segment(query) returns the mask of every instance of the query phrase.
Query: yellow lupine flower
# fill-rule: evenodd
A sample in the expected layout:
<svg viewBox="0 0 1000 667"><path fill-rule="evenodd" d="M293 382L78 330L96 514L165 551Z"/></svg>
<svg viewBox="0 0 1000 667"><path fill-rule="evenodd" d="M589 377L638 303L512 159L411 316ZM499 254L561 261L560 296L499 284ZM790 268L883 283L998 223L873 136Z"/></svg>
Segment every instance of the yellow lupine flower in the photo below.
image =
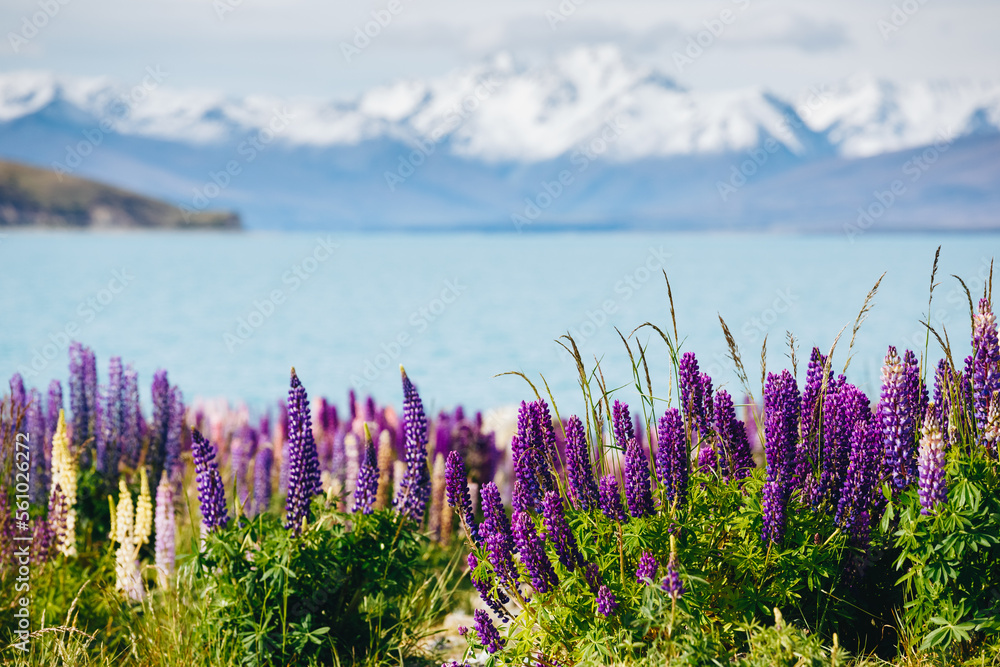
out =
<svg viewBox="0 0 1000 667"><path fill-rule="evenodd" d="M140 493L138 497L135 514L134 537L136 547L148 543L152 531L153 513L153 509L147 473L145 467L140 469Z"/></svg>
<svg viewBox="0 0 1000 667"><path fill-rule="evenodd" d="M56 529L56 546L58 551L66 556L76 556L75 536L78 464L69 447L64 411L60 409L57 427L52 439L50 503L57 514ZM53 502L57 486L61 497L58 503Z"/></svg>

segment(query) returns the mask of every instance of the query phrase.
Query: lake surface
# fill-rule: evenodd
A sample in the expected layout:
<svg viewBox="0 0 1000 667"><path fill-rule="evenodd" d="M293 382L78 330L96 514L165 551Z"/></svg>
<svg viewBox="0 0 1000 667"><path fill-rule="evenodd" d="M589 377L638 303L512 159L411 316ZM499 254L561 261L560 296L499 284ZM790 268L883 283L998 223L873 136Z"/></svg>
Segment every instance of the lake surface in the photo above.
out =
<svg viewBox="0 0 1000 667"><path fill-rule="evenodd" d="M515 403L532 395L523 379L496 374L520 370L534 379L544 373L564 414L581 411L575 365L553 340L569 330L590 362L598 357L609 387L631 384L631 368L615 327L628 337L635 327L647 321L672 329L663 269L669 274L683 348L697 353L703 369L740 396L717 317L724 316L738 343L759 396L760 348L767 333L769 370L787 366L786 330L800 341L799 381L813 344L826 351L844 326L834 368L843 368L853 322L871 285L886 272L875 305L857 338L848 377L869 391L877 391L880 364L889 344L923 351L930 271L936 246L943 245L932 322L946 325L955 351L968 354L969 324L965 295L951 274L962 275L975 295L981 293L991 258L1000 254L1000 235L863 236L851 242L843 236L659 234L523 235L176 234L166 233L92 234L8 232L0 238L0 374L6 379L17 369L39 389L67 376L67 332L97 352L100 381L105 382L109 355L135 364L146 404L153 371L165 367L186 398L223 396L262 411L287 392L289 368L294 365L312 397L324 395L342 405L350 385L387 403L401 403L398 364L404 364L430 411L460 403L475 410ZM630 338L648 346L654 390L667 395L667 349L648 327ZM932 339L930 357L940 355Z"/></svg>

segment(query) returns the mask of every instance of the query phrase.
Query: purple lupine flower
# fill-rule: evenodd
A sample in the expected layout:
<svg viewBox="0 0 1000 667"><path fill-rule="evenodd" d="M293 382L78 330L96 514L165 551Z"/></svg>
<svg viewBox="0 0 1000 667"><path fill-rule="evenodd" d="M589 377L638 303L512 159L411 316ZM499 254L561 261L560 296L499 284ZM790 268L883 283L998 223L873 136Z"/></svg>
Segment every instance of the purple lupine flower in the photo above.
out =
<svg viewBox="0 0 1000 667"><path fill-rule="evenodd" d="M705 438L699 450L697 462L699 472L706 474L714 473L719 468L719 458L716 451L714 443L714 438Z"/></svg>
<svg viewBox="0 0 1000 667"><path fill-rule="evenodd" d="M919 416L916 412L919 404L919 385L913 382L913 370L901 362L894 347L890 345L882 371L882 389L879 409L882 419L883 438L885 449L885 462L895 490L902 491L916 479L916 460L915 441Z"/></svg>
<svg viewBox="0 0 1000 667"><path fill-rule="evenodd" d="M599 566L593 562L587 562L584 567L584 577L589 589L596 595L598 591L603 584L603 578L600 572Z"/></svg>
<svg viewBox="0 0 1000 667"><path fill-rule="evenodd" d="M165 477L161 477L156 493L155 522L155 565L160 577L161 585L165 585L174 572L175 562L176 519L175 515L173 493L173 484Z"/></svg>
<svg viewBox="0 0 1000 667"><path fill-rule="evenodd" d="M245 424L238 429L232 440L230 446L230 468L235 479L237 501L240 507L245 508L249 515L253 515L252 508L246 507L249 497L249 485L248 474L250 462L254 455L255 437L252 428ZM169 477L169 467L167 473Z"/></svg>
<svg viewBox="0 0 1000 667"><path fill-rule="evenodd" d="M400 483L394 505L400 513L419 524L422 522L426 505L430 495L430 476L427 464L427 421L422 402L415 387L409 379L402 367L400 367L404 394L403 420L404 434L404 459L406 463L406 471Z"/></svg>
<svg viewBox="0 0 1000 667"><path fill-rule="evenodd" d="M632 420L627 404L615 400L613 407L613 428L618 447L624 451L624 468L625 492L629 511L632 517L643 517L653 513L649 464L644 450L634 437Z"/></svg>
<svg viewBox="0 0 1000 667"><path fill-rule="evenodd" d="M686 429L690 436L692 442L697 442L708 428L708 421L705 414L704 405L703 383L695 355L691 351L682 355L678 368L681 404Z"/></svg>
<svg viewBox="0 0 1000 667"><path fill-rule="evenodd" d="M503 605L510 601L502 589L497 589L496 595L494 595L492 581L489 577L476 577L474 573L478 566L478 558L474 552L470 552L467 559L470 572L470 578L481 598L497 616L503 620L508 618L506 611Z"/></svg>
<svg viewBox="0 0 1000 667"><path fill-rule="evenodd" d="M699 427L703 437L711 431L714 418L713 384L710 376L706 373L702 372L699 376L701 387L700 391L703 403L703 410Z"/></svg>
<svg viewBox="0 0 1000 667"><path fill-rule="evenodd" d="M70 374L69 383L71 408L73 413L72 424L72 439L73 451L81 457L80 464L83 469L91 464L91 456L84 443L95 435L94 428L96 417L96 361L93 352L74 340L69 347L70 363Z"/></svg>
<svg viewBox="0 0 1000 667"><path fill-rule="evenodd" d="M801 400L795 378L785 369L780 375L768 373L764 394L767 480L763 489L763 521L762 540L780 545L784 535L786 518L786 508L792 489Z"/></svg>
<svg viewBox="0 0 1000 667"><path fill-rule="evenodd" d="M825 373L827 357L821 354L818 348L814 347L811 354L801 398L801 418L794 461L792 491L801 490L804 501L816 496L819 482L815 474L817 464L821 457L819 450L820 427L825 399L823 395L825 380L827 397L834 389L831 370Z"/></svg>
<svg viewBox="0 0 1000 667"><path fill-rule="evenodd" d="M52 380L49 385L48 392L48 397L46 405L45 436L45 440L50 444L57 427L59 411L64 409L63 398L63 392L61 383L57 380Z"/></svg>
<svg viewBox="0 0 1000 667"><path fill-rule="evenodd" d="M477 544L481 541L477 526L475 522L472 504L468 486L468 480L462 456L458 451L453 451L447 454L445 474L446 478L446 496L448 504L457 512L466 531L471 540Z"/></svg>
<svg viewBox="0 0 1000 667"><path fill-rule="evenodd" d="M13 412L23 409L27 404L27 395L22 375L16 371L10 379L9 383L11 394Z"/></svg>
<svg viewBox="0 0 1000 667"><path fill-rule="evenodd" d="M223 483L218 468L216 447L203 437L199 431L193 430L192 435L193 445L192 450L195 466L199 501L202 517L202 523L204 530L209 532L226 526L228 522L228 514L226 506Z"/></svg>
<svg viewBox="0 0 1000 667"><path fill-rule="evenodd" d="M47 486L46 479L47 467L45 463L45 422L42 409L42 400L40 392L36 389L31 389L28 395L27 404L27 412L25 416L26 430L29 437L30 482L29 487L29 502L33 504L40 504L46 500Z"/></svg>
<svg viewBox="0 0 1000 667"><path fill-rule="evenodd" d="M138 375L130 363L123 371L123 423L121 437L121 457L126 466L131 469L135 469L138 465L141 453L142 423L141 405L139 396Z"/></svg>
<svg viewBox="0 0 1000 667"><path fill-rule="evenodd" d="M311 509L310 505L312 497L322 492L317 450L313 435L310 410L307 393L293 368L291 372L291 382L288 397L288 458L287 463L289 470L285 528L298 532L311 516Z"/></svg>
<svg viewBox="0 0 1000 667"><path fill-rule="evenodd" d="M812 500L814 507L833 509L838 507L841 492L848 472L854 428L857 421L870 414L868 397L855 386L846 382L846 378L842 375L831 386L823 406L821 469L821 475Z"/></svg>
<svg viewBox="0 0 1000 667"><path fill-rule="evenodd" d="M620 488L614 473L610 473L601 478L599 486L599 503L602 513L608 518L623 523L628 521L629 517L625 512L622 504Z"/></svg>
<svg viewBox="0 0 1000 667"><path fill-rule="evenodd" d="M724 459L723 472L724 478L737 480L745 478L755 466L745 426L741 420L737 419L733 400L729 393L720 388L716 393L714 410L715 422L715 428Z"/></svg>
<svg viewBox="0 0 1000 667"><path fill-rule="evenodd" d="M596 597L597 603L597 612L605 617L609 617L614 614L618 606L615 596L607 585L602 585L599 589Z"/></svg>
<svg viewBox="0 0 1000 667"><path fill-rule="evenodd" d="M940 426L942 437L946 447L950 441L949 430L951 420L952 380L952 374L947 359L941 358L936 368L933 394L934 418Z"/></svg>
<svg viewBox="0 0 1000 667"><path fill-rule="evenodd" d="M267 511L270 505L272 490L272 471L274 460L273 448L268 447L261 447L256 456L254 466L254 486L253 515L261 514Z"/></svg>
<svg viewBox="0 0 1000 667"><path fill-rule="evenodd" d="M487 612L481 609L477 609L474 613L474 626L479 642L484 646L488 653L494 654L500 651L505 646L505 641L499 634Z"/></svg>
<svg viewBox="0 0 1000 667"><path fill-rule="evenodd" d="M480 536L485 537L487 531L498 534L506 551L515 552L516 546L513 537L510 523L503 506L501 496L498 488L494 482L487 482L480 490L481 506L484 518L484 522L480 530Z"/></svg>
<svg viewBox="0 0 1000 667"><path fill-rule="evenodd" d="M613 416L612 423L616 446L620 451L625 451L628 441L635 439L633 428L633 424L628 405L616 399L613 405L612 412Z"/></svg>
<svg viewBox="0 0 1000 667"><path fill-rule="evenodd" d="M985 435L987 428L990 403L995 392L1000 391L1000 348L996 318L988 299L982 298L979 303L979 312L973 316L973 335L972 339L973 357L971 379L973 399L973 406L979 445L985 445ZM998 453L994 450L989 452L994 458Z"/></svg>
<svg viewBox="0 0 1000 667"><path fill-rule="evenodd" d="M638 582L647 584L655 578L658 570L659 565L656 559L651 552L645 551L641 554L636 570L636 577Z"/></svg>
<svg viewBox="0 0 1000 667"><path fill-rule="evenodd" d="M630 515L636 518L653 515L654 511L651 490L651 476L648 459L643 447L634 438L626 444L624 464L625 493Z"/></svg>
<svg viewBox="0 0 1000 667"><path fill-rule="evenodd" d="M935 514L939 506L947 502L947 486L945 476L945 449L939 425L934 421L933 412L928 410L923 427L918 456L919 494L922 514L927 515Z"/></svg>
<svg viewBox="0 0 1000 667"><path fill-rule="evenodd" d="M599 491L594 478L589 447L587 443L583 425L580 419L572 415L566 422L566 447L567 473L570 493L579 508L585 511L598 506L599 500Z"/></svg>
<svg viewBox="0 0 1000 667"><path fill-rule="evenodd" d="M684 587L678 569L676 556L676 552L671 552L667 565L667 573L661 584L661 589L665 591L675 601L684 594Z"/></svg>
<svg viewBox="0 0 1000 667"><path fill-rule="evenodd" d="M124 412L125 407L124 398L124 382L121 358L116 356L109 359L109 382L105 389L104 404L101 427L102 433L98 442L95 466L98 472L102 474L106 480L116 480L118 471L118 466L121 450L121 441L125 423Z"/></svg>
<svg viewBox="0 0 1000 667"><path fill-rule="evenodd" d="M378 488L379 472L376 449L366 422L364 429L365 442L364 447L364 452L358 473L357 481L354 492L354 504L351 512L356 513L360 512L366 515L372 512Z"/></svg>
<svg viewBox="0 0 1000 667"><path fill-rule="evenodd" d="M683 506L686 500L689 472L689 461L683 421L680 412L675 408L670 408L660 417L657 434L658 450L656 456L656 471L660 483L664 488L667 505L672 505L676 502L678 506Z"/></svg>
<svg viewBox="0 0 1000 667"><path fill-rule="evenodd" d="M164 468L168 473L171 480L179 480L183 473L183 465L181 459L181 442L185 410L182 393L177 386L171 386L169 394L169 412L164 450Z"/></svg>
<svg viewBox="0 0 1000 667"><path fill-rule="evenodd" d="M547 404L543 401L535 401L530 403L522 402L519 410L517 433L511 443L511 450L516 483L513 496L513 507L520 511L540 511L543 493L555 488L549 462L555 460L555 437Z"/></svg>
<svg viewBox="0 0 1000 667"><path fill-rule="evenodd" d="M547 492L543 501L543 518L548 540L552 543L562 565L571 571L578 566L582 566L584 561L578 548L577 543L564 513L562 499L556 491Z"/></svg>
<svg viewBox="0 0 1000 667"><path fill-rule="evenodd" d="M152 418L149 424L149 442L145 462L150 468L150 474L153 478L158 479L163 470L166 457L167 440L169 436L171 411L171 403L170 386L166 370L160 369L155 372L151 386L152 406Z"/></svg>
<svg viewBox="0 0 1000 667"><path fill-rule="evenodd" d="M862 530L867 531L868 511L877 497L882 497L876 487L882 467L883 453L880 420L867 411L863 411L855 423L851 436L848 466L837 506L835 520L856 542L861 536Z"/></svg>
<svg viewBox="0 0 1000 667"><path fill-rule="evenodd" d="M501 585L512 591L518 591L519 576L513 558L513 535L505 535L503 531L496 528L491 519L485 518L481 526L481 531L489 560Z"/></svg>
<svg viewBox="0 0 1000 667"><path fill-rule="evenodd" d="M537 533L534 522L528 513L515 511L513 517L513 531L522 562L525 566L531 579L532 586L537 593L544 594L559 586L559 580L545 551L544 542Z"/></svg>

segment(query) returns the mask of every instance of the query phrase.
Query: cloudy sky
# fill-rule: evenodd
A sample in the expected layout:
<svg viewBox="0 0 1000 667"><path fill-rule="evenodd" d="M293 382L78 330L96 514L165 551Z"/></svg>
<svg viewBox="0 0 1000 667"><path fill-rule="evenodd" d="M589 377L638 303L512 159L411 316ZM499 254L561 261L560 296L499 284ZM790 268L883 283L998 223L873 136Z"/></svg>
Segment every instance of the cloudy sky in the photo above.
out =
<svg viewBox="0 0 1000 667"><path fill-rule="evenodd" d="M710 2L687 0L368 0L348 3L319 0L4 0L0 5L0 21L5 37L0 44L0 71L43 70L75 75L106 75L125 82L140 81L147 66L161 67L175 87L292 96L348 97L374 85L396 79L437 75L505 50L527 64L581 44L616 43L633 60L653 64L684 85L700 89L722 89L758 85L786 94L865 72L899 81L929 78L995 78L1000 60L1000 4L992 0L721 0ZM375 37L356 37L366 29Z"/></svg>

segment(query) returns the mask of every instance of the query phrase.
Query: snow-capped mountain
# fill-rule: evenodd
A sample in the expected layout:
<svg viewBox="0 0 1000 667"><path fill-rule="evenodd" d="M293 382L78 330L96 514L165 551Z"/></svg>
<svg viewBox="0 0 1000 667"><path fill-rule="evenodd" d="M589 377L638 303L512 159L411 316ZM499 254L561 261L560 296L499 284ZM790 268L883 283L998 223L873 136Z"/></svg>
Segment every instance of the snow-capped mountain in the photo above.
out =
<svg viewBox="0 0 1000 667"><path fill-rule="evenodd" d="M949 201L968 208L973 227L995 222L996 176L1000 171L1000 80L894 83L864 75L808 90L788 100L761 88L720 91L687 90L655 68L629 62L614 45L571 50L540 66L527 67L505 54L434 79L399 81L373 88L351 100L282 99L260 95L235 98L212 92L177 90L168 73L149 67L143 79L129 83L28 72L0 74L0 156L105 180L200 209L199 202L240 208L251 227L313 223L365 225L510 224L510 217L539 209L532 223L573 224L656 222L679 225L766 223L782 215L807 217L832 196L847 212L864 205L874 189L901 175L907 152L938 144L938 152L951 151L919 185L941 207ZM934 208L915 194L885 217L903 224ZM540 207L535 195L564 170L573 177L549 206ZM229 164L231 173L212 179ZM726 196L727 183L738 196Z"/></svg>

